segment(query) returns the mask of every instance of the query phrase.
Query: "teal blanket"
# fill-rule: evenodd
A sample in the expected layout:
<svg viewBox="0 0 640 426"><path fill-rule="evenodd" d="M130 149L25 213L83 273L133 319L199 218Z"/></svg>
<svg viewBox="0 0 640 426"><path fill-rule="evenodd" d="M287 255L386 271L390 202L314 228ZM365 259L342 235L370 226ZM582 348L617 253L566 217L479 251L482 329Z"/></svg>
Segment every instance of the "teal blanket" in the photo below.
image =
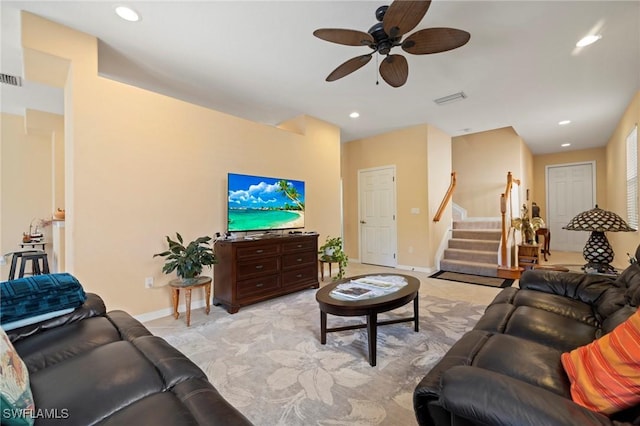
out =
<svg viewBox="0 0 640 426"><path fill-rule="evenodd" d="M69 308L76 308L82 305L86 299L86 295L81 285L75 277L67 273L50 274L38 275L6 281L0 283L0 324L3 324L51 312Z"/></svg>

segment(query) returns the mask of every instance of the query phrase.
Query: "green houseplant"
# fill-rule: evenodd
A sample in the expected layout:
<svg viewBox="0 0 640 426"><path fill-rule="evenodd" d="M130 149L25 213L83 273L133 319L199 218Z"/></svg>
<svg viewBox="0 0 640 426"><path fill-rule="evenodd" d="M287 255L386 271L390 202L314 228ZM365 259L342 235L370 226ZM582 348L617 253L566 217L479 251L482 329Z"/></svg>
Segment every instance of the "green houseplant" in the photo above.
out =
<svg viewBox="0 0 640 426"><path fill-rule="evenodd" d="M192 280L200 275L204 266L211 266L217 262L210 244L212 238L208 236L199 237L185 246L181 235L176 233L177 242L173 240L167 235L168 250L161 253L154 254L154 257L165 257L166 260L162 270L164 273L168 274L176 270L178 276L184 280Z"/></svg>
<svg viewBox="0 0 640 426"><path fill-rule="evenodd" d="M333 237L327 236L325 243L319 248L318 252L323 260L338 262L339 270L337 276L333 279L340 279L344 277L345 270L348 264L348 257L343 250L343 245L341 237Z"/></svg>

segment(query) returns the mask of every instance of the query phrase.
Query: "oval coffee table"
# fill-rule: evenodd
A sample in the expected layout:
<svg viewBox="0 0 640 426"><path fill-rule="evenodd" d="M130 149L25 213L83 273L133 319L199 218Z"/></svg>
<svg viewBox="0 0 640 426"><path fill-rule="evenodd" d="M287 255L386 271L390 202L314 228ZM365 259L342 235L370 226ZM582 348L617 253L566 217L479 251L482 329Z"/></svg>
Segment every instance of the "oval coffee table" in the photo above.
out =
<svg viewBox="0 0 640 426"><path fill-rule="evenodd" d="M317 291L316 296L320 309L321 331L321 344L326 344L326 333L365 328L367 327L369 360L371 366L376 366L376 354L377 326L414 321L414 332L419 332L418 296L420 281L414 277L403 274L370 274L351 277L336 281L323 287ZM369 277L382 277L385 276L398 276L404 278L408 284L394 292L373 298L348 300L334 297L330 294L338 285L362 278ZM412 301L414 302L414 313L412 317L377 322L377 314L395 309ZM361 324L330 328L327 328L327 314L339 316L366 316L366 324Z"/></svg>

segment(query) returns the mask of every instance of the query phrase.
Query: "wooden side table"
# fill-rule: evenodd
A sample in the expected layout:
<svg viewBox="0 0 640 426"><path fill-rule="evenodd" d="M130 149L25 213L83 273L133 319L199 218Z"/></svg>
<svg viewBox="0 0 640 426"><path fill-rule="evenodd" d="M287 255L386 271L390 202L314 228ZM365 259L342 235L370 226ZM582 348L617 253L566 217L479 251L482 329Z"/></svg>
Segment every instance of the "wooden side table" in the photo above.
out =
<svg viewBox="0 0 640 426"><path fill-rule="evenodd" d="M547 261L547 255L551 255L550 250L550 242L551 234L549 229L547 228L540 228L536 230L536 237L540 235L543 237L544 241L543 240L543 245L541 251L544 257L544 260Z"/></svg>
<svg viewBox="0 0 640 426"><path fill-rule="evenodd" d="M202 277L197 277L190 281L184 281L180 278L169 281L169 284L172 290L172 295L174 315L175 320L179 317L178 306L180 289L185 290L186 318L188 327L190 326L191 306L191 292L194 288L205 287L206 307L205 311L208 316L210 311L211 289L212 279L209 277L200 276Z"/></svg>
<svg viewBox="0 0 640 426"><path fill-rule="evenodd" d="M518 247L518 265L525 269L530 269L539 263L539 245L521 244Z"/></svg>
<svg viewBox="0 0 640 426"><path fill-rule="evenodd" d="M324 255L319 258L319 267L321 275L321 280L324 280L324 264L328 264L329 268L329 277L331 277L332 273L332 266L331 268L332 263L338 263L338 261L328 256Z"/></svg>

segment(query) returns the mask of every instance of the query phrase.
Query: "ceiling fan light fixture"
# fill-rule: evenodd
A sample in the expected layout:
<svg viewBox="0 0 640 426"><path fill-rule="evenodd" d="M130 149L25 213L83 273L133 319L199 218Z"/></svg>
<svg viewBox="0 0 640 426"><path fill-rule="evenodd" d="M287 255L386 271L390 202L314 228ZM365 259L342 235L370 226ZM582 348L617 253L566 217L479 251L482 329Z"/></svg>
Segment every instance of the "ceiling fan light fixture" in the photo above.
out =
<svg viewBox="0 0 640 426"><path fill-rule="evenodd" d="M443 105L462 100L467 98L467 95L463 92L462 91L450 95L435 99L434 102L438 105Z"/></svg>
<svg viewBox="0 0 640 426"><path fill-rule="evenodd" d="M124 20L131 22L136 22L140 20L140 15L134 10L126 6L117 6L115 9L115 13L121 18Z"/></svg>
<svg viewBox="0 0 640 426"><path fill-rule="evenodd" d="M361 115L357 112L355 111L349 114L350 119L351 118L357 118Z"/></svg>

